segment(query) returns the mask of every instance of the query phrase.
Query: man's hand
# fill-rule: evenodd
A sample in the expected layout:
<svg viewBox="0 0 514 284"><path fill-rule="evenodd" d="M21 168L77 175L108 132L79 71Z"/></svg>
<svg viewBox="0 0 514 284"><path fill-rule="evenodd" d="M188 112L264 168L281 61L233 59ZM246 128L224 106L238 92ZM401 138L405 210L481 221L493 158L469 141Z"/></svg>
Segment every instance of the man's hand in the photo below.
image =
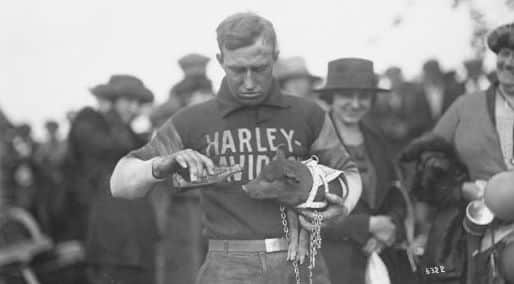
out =
<svg viewBox="0 0 514 284"><path fill-rule="evenodd" d="M380 253L386 246L383 242L374 237L371 237L364 246L363 249L364 252L368 255L373 254L371 253L376 252L377 254L381 254Z"/></svg>
<svg viewBox="0 0 514 284"><path fill-rule="evenodd" d="M348 209L344 206L344 202L343 198L335 194L330 193L326 193L326 198L328 202L328 207L324 210L318 213L323 217L323 221L322 226L324 227L329 226L333 224L342 222L348 214ZM299 211L300 215L299 216L300 223L302 227L310 231L314 228L313 222L315 215L312 209L304 209Z"/></svg>
<svg viewBox="0 0 514 284"><path fill-rule="evenodd" d="M152 165L152 173L155 178L160 179L168 177L181 168L189 169L190 179L192 181L196 181L198 176L201 176L206 169L209 174L213 174L214 163L207 157L196 151L190 149L186 149L172 154L171 155L159 157L153 160Z"/></svg>
<svg viewBox="0 0 514 284"><path fill-rule="evenodd" d="M382 242L387 246L391 246L395 242L396 238L396 225L394 224L389 216L379 215L370 217L370 231L374 236L374 237Z"/></svg>

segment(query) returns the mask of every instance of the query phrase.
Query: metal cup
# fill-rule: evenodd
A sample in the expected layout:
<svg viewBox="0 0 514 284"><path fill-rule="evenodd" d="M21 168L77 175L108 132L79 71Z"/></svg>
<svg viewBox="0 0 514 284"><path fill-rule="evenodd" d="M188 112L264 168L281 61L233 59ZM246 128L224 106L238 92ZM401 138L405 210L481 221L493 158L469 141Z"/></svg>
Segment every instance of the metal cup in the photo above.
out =
<svg viewBox="0 0 514 284"><path fill-rule="evenodd" d="M466 217L463 222L464 229L470 234L476 236L482 236L485 232L494 219L494 215L485 204L484 199L471 201L466 208Z"/></svg>

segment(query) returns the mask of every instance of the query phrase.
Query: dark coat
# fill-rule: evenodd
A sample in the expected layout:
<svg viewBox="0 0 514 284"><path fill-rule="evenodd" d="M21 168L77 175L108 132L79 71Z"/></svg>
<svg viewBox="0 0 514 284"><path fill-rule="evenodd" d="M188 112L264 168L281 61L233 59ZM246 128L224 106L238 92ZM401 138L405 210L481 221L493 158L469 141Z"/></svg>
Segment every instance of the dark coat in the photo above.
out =
<svg viewBox="0 0 514 284"><path fill-rule="evenodd" d="M399 190L393 187L395 176L391 159L387 158L388 151L384 137L371 124L364 122L360 125L364 136L365 147L377 173L376 204L376 209L372 209L365 199L361 198L352 212L343 223L324 231L323 239L322 252L329 268L332 283L338 284L347 283L357 284L364 283L364 278L368 257L361 249L372 235L369 231L369 217L375 215L390 215L398 229L397 241L403 234L403 222L406 213L405 204ZM388 267L392 283L409 283L400 271L404 270L409 271L408 262L402 253L391 249L385 249L380 255Z"/></svg>
<svg viewBox="0 0 514 284"><path fill-rule="evenodd" d="M153 265L154 251L153 246L157 238L157 231L152 209L147 199L130 200L113 198L110 193L109 180L112 172L118 160L130 151L139 147L144 143L114 112L102 114L90 108L85 108L77 114L76 118L72 124L69 136L70 159L73 166L71 174L73 179L74 191L81 209L87 212L87 221L86 252L89 262L97 264L120 265L149 266Z"/></svg>

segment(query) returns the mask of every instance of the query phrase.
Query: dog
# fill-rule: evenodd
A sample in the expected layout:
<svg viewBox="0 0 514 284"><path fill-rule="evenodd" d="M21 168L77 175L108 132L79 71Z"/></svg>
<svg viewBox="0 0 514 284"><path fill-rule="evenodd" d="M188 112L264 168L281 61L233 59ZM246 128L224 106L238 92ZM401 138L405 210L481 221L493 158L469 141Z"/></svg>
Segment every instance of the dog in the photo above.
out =
<svg viewBox="0 0 514 284"><path fill-rule="evenodd" d="M264 167L256 178L243 186L243 190L252 198L259 199L269 199L274 200L287 207L287 222L289 235L288 260L303 263L309 251L309 232L303 228L299 229L298 209L311 209L322 210L328 205L326 199L326 192L334 193L345 198L345 206L349 213L357 203L361 190L360 177L356 186L354 177L346 178L343 172L326 167L318 164L315 158L304 161L288 160L282 147L278 147L276 154L273 160Z"/></svg>
<svg viewBox="0 0 514 284"><path fill-rule="evenodd" d="M450 279L459 279L464 276L466 264L466 249L465 232L463 227L464 213L466 203L461 194L461 187L462 183L469 180L469 176L466 167L459 159L454 146L442 137L429 133L413 140L402 152L399 157L400 163L409 164L414 163L415 167L411 189L411 193L418 201L423 202L434 208L436 213L427 222L431 223L424 254L421 259L419 265L422 271L430 271L435 267L445 267L445 273L423 275L429 282Z"/></svg>
<svg viewBox="0 0 514 284"><path fill-rule="evenodd" d="M461 184L465 181L469 181L469 176L466 167L459 159L454 147L442 137L430 133L422 136L414 140L404 149L400 155L400 162L405 163L414 162L416 166L412 186L412 193L419 201L423 201L436 208L446 208L461 205Z"/></svg>

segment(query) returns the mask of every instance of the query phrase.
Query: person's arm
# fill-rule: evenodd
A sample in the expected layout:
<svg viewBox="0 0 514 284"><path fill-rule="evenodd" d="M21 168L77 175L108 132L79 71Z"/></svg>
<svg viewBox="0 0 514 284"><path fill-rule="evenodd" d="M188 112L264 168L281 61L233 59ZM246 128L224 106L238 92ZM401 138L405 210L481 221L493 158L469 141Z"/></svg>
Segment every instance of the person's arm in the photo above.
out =
<svg viewBox="0 0 514 284"><path fill-rule="evenodd" d="M442 137L450 143L454 145L454 136L460 120L459 110L463 102L466 98L465 96L461 96L455 101L442 117L435 127L433 131L436 135L438 135ZM474 182L472 181L463 181L460 187L452 187L459 191L454 193L455 198L463 198L468 201L479 199L483 196L483 189Z"/></svg>
<svg viewBox="0 0 514 284"><path fill-rule="evenodd" d="M155 178L152 174L152 167L153 159L146 161L140 159L132 156L125 156L117 163L110 180L111 192L114 197L121 197L130 199L145 196L150 189L158 182L162 180Z"/></svg>
<svg viewBox="0 0 514 284"><path fill-rule="evenodd" d="M172 120L168 120L158 131L148 144L137 150L130 153L118 162L112 174L110 182L112 195L116 197L135 198L145 196L150 189L157 183L169 177L180 168L188 168L193 181L205 169L212 173L213 165L211 160L203 155L193 150L184 148L181 136L175 127Z"/></svg>
<svg viewBox="0 0 514 284"><path fill-rule="evenodd" d="M324 114L323 121L318 135L311 147L310 152L318 157L321 164L343 171L349 190L347 197L344 202L344 205L348 211L348 214L355 207L362 193L362 187L361 178L357 167L344 145L340 142L333 125L328 114Z"/></svg>
<svg viewBox="0 0 514 284"><path fill-rule="evenodd" d="M338 239L340 240L348 238L360 244L360 245L364 245L369 239L371 235L370 230L370 214L363 212L357 212L360 205L357 205L355 212L353 212L345 218L340 222L324 228L324 233L328 235L333 239Z"/></svg>
<svg viewBox="0 0 514 284"><path fill-rule="evenodd" d="M342 170L348 186L348 193L345 199L338 195L327 193L327 199L329 206L320 213L323 218L325 227L331 226L341 223L355 207L360 197L362 190L362 185L360 176L356 164L352 161L351 157L346 149L339 140L328 114L319 109L320 112L315 113L314 122L314 129L319 129L313 143L311 144L310 153L317 156L321 164L337 169ZM300 216L300 222L303 227L308 229L312 228L312 224L304 218L305 215L310 220L314 220L315 214L309 210L302 210L304 216Z"/></svg>
<svg viewBox="0 0 514 284"><path fill-rule="evenodd" d="M385 211L386 216L390 217L391 221L396 226L394 240L397 241L403 239L405 234L404 226L404 222L407 214L407 210L405 201L402 196L399 189L393 186L392 186L388 195L384 202L386 206Z"/></svg>

